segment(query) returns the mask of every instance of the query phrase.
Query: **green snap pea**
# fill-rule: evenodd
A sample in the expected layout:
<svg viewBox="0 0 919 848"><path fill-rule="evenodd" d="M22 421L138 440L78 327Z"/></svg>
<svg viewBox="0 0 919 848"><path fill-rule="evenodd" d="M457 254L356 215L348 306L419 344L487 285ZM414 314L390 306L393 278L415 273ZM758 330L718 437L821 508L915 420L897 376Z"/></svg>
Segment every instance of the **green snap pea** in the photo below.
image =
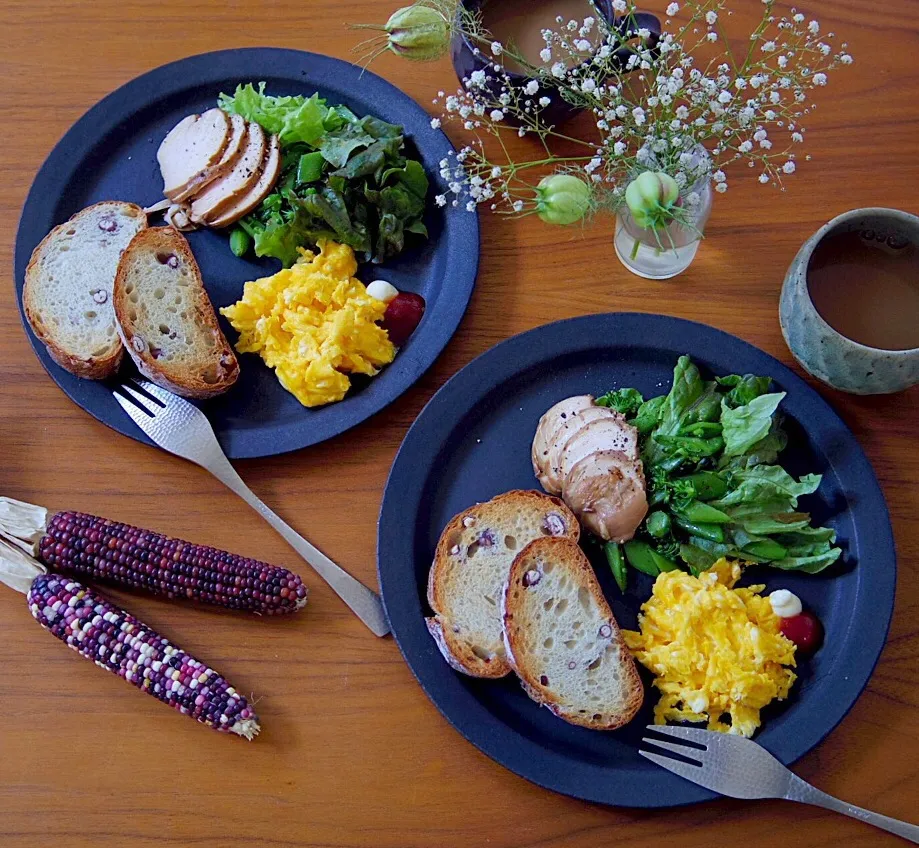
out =
<svg viewBox="0 0 919 848"><path fill-rule="evenodd" d="M621 592L625 592L627 585L627 570L621 547L617 542L607 542L604 547L606 558L611 570L616 583Z"/></svg>
<svg viewBox="0 0 919 848"><path fill-rule="evenodd" d="M742 552L748 552L758 557L768 560L777 560L785 558L788 553L787 549L778 543L772 540L767 539L765 540L751 542L742 549Z"/></svg>
<svg viewBox="0 0 919 848"><path fill-rule="evenodd" d="M229 238L229 245L233 254L238 257L243 257L248 253L252 245L252 238L245 230L240 227L236 227L231 232Z"/></svg>
<svg viewBox="0 0 919 848"><path fill-rule="evenodd" d="M653 555L655 553L651 547L647 543L636 540L632 540L625 543L624 548L625 556L629 564L637 570L650 576L655 577L659 574L661 570Z"/></svg>
<svg viewBox="0 0 919 848"><path fill-rule="evenodd" d="M650 551L651 557L658 568L660 572L667 572L677 570L679 567L676 562L656 551L652 548Z"/></svg>
<svg viewBox="0 0 919 848"><path fill-rule="evenodd" d="M321 151L313 151L302 155L299 159L297 173L297 181L300 183L307 183L314 182L320 179L322 175L323 163L323 157Z"/></svg>
<svg viewBox="0 0 919 848"><path fill-rule="evenodd" d="M717 524L713 524L697 523L686 520L679 516L675 516L675 520L677 525L691 534L721 544L724 540L724 532L722 527Z"/></svg>
<svg viewBox="0 0 919 848"><path fill-rule="evenodd" d="M669 515L662 511L654 511L648 517L646 521L646 527L647 531L652 537L661 538L665 536L669 533L671 525L671 520Z"/></svg>
<svg viewBox="0 0 919 848"><path fill-rule="evenodd" d="M679 517L695 523L716 524L723 524L731 522L731 517L722 511L700 501L693 501L686 508L679 511Z"/></svg>
<svg viewBox="0 0 919 848"><path fill-rule="evenodd" d="M682 478L689 482L695 492L697 498L702 501L713 500L724 496L727 492L728 488L727 483L721 476L714 472L706 471L701 471Z"/></svg>

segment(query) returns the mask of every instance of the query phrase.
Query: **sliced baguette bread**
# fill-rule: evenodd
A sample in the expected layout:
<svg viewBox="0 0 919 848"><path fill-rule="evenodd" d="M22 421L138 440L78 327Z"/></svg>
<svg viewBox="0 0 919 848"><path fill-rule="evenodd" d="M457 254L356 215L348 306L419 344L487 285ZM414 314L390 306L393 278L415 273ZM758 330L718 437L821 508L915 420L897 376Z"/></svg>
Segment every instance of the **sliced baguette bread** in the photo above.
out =
<svg viewBox="0 0 919 848"><path fill-rule="evenodd" d="M502 637L501 597L515 556L532 540L547 536L557 536L576 541L580 534L576 518L560 500L534 491L514 490L469 508L453 518L442 533L429 575L428 600L435 615L427 620L428 629L448 663L457 670L476 677L497 678L510 673L511 668L506 659Z"/></svg>
<svg viewBox="0 0 919 848"><path fill-rule="evenodd" d="M81 378L104 379L113 375L120 365L124 350L117 331L113 306L113 286L121 254L135 235L147 227L146 215L139 206L127 202L105 201L83 209L66 222L52 229L34 250L26 270L23 294L23 308L30 325L56 363Z"/></svg>
<svg viewBox="0 0 919 848"><path fill-rule="evenodd" d="M516 556L503 597L504 636L506 655L530 697L566 721L592 729L613 730L631 721L643 702L643 688L634 663L591 566L575 540L560 538L541 538L532 542Z"/></svg>
<svg viewBox="0 0 919 848"><path fill-rule="evenodd" d="M212 305L204 288L199 269L186 239L174 228L163 227L144 230L134 238L122 255L114 285L114 306L119 330L126 349L143 375L161 387L183 396L202 399L212 397L228 390L237 379L239 372L238 362L219 325Z"/></svg>

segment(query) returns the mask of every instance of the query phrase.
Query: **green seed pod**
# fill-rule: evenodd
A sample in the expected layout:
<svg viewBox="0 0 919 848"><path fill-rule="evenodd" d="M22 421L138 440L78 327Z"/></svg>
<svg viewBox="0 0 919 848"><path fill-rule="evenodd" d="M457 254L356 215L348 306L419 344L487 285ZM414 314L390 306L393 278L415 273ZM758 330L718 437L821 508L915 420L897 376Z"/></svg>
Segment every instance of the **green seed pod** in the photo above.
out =
<svg viewBox="0 0 919 848"><path fill-rule="evenodd" d="M679 187L675 180L664 172L653 172L645 171L630 182L625 193L626 203L637 224L642 227L658 227L670 220L670 216L665 214L679 198Z"/></svg>
<svg viewBox="0 0 919 848"><path fill-rule="evenodd" d="M560 174L543 177L536 189L536 209L540 219L547 223L562 225L569 225L581 220L589 210L591 196L590 187L582 180L570 174Z"/></svg>
<svg viewBox="0 0 919 848"><path fill-rule="evenodd" d="M438 59L449 51L450 37L448 22L440 11L427 5L417 3L399 9L391 15L383 28L388 35L388 48L397 55L416 61L426 61Z"/></svg>

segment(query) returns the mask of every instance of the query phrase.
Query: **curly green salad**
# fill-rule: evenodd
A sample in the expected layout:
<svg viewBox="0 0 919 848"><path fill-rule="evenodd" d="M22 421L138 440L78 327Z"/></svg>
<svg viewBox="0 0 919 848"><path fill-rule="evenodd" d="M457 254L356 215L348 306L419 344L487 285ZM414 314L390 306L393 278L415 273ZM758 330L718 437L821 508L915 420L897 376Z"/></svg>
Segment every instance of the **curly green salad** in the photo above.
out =
<svg viewBox="0 0 919 848"><path fill-rule="evenodd" d="M833 528L813 526L810 514L799 509L798 498L817 491L822 475L808 473L796 480L778 461L788 442L779 408L785 392L770 392L771 378L752 375L729 375L706 381L688 356L681 356L676 364L672 388L668 394L646 399L634 388L617 389L599 397L595 403L620 411L639 432L641 454L648 486L649 511L634 539L622 545L608 543L604 548L620 587L625 587L625 563L652 576L684 566L697 576L723 557L814 574L835 563L841 553Z"/></svg>
<svg viewBox="0 0 919 848"><path fill-rule="evenodd" d="M277 257L286 268L297 260L300 247L315 245L322 238L351 246L362 260L381 263L401 252L409 235L428 237L423 219L429 182L420 161L407 155L402 127L370 116L360 118L345 106L329 104L315 93L311 97L265 95L265 83L250 84L238 86L233 95L219 94L218 107L254 122L280 139L282 158L281 173L273 192L252 212L243 218L230 238L233 249L238 256L253 248L256 255Z"/></svg>

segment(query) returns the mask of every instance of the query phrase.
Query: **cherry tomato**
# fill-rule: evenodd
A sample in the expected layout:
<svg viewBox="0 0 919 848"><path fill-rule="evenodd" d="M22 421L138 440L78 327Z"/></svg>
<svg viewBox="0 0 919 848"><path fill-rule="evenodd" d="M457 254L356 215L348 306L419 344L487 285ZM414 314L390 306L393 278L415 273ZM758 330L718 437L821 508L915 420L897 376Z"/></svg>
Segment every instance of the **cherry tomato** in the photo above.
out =
<svg viewBox="0 0 919 848"><path fill-rule="evenodd" d="M398 347L403 346L419 324L425 311L425 300L419 295L408 292L400 292L388 305L382 321L382 326L387 332L392 343Z"/></svg>
<svg viewBox="0 0 919 848"><path fill-rule="evenodd" d="M800 656L808 656L814 653L820 646L823 640L823 628L818 618L812 613L806 610L795 616L781 619L780 632L796 645Z"/></svg>

